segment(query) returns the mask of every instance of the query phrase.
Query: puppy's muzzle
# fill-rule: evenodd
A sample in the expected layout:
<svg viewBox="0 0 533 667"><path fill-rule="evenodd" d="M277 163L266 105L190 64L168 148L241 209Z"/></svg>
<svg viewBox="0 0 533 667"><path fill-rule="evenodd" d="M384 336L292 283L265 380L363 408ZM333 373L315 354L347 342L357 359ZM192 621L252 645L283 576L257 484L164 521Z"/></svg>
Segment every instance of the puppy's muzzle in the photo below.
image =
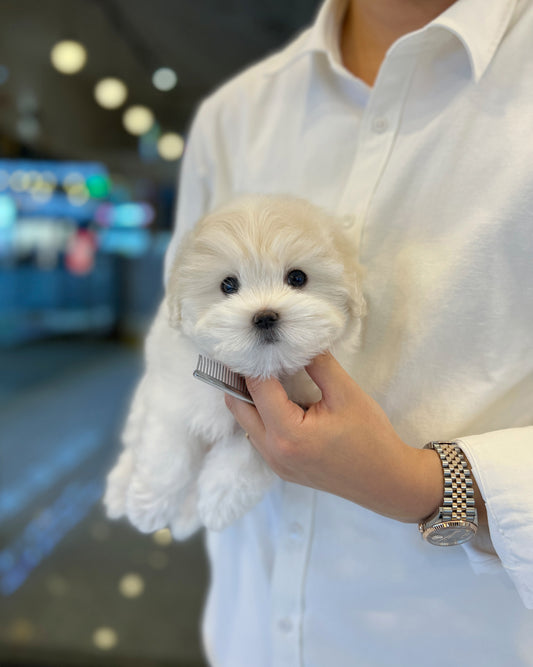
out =
<svg viewBox="0 0 533 667"><path fill-rule="evenodd" d="M279 319L279 314L272 310L262 310L254 314L253 321L254 327L259 331L261 338L264 342L272 343L278 340L277 326Z"/></svg>

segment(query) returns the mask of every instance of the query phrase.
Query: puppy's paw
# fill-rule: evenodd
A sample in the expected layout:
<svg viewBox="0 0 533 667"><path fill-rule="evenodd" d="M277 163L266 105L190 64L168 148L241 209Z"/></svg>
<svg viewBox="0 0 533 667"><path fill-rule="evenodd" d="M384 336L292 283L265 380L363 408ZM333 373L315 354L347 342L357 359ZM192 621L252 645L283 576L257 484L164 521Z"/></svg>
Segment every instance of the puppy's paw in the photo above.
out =
<svg viewBox="0 0 533 667"><path fill-rule="evenodd" d="M186 539L202 527L202 523L198 511L198 491L196 482L193 482L181 493L172 519L170 523L170 530L174 539L181 541Z"/></svg>
<svg viewBox="0 0 533 667"><path fill-rule="evenodd" d="M198 509L201 520L208 530L220 531L227 527L246 513L249 508L249 503L233 490L228 489L224 483L204 491L199 501Z"/></svg>
<svg viewBox="0 0 533 667"><path fill-rule="evenodd" d="M126 515L126 500L133 470L133 455L131 449L125 449L122 452L116 464L107 477L106 488L103 500L106 510L107 516L111 519L116 519Z"/></svg>
<svg viewBox="0 0 533 667"><path fill-rule="evenodd" d="M175 495L166 493L161 489L156 488L140 475L134 475L129 488L126 501L126 513L128 518L137 529L144 533L151 533L168 526L171 517L174 504L176 500Z"/></svg>
<svg viewBox="0 0 533 667"><path fill-rule="evenodd" d="M274 474L247 440L242 435L223 443L218 443L211 451L206 459L198 484L199 491L198 510L201 520L208 529L218 531L222 530L241 517L259 501L273 480Z"/></svg>

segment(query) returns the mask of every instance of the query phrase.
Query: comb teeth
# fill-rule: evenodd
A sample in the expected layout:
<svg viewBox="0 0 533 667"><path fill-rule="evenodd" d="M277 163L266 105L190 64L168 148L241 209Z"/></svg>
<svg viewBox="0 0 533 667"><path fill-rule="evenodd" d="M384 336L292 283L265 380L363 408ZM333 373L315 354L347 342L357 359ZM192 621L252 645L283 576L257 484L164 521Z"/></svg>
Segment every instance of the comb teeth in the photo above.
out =
<svg viewBox="0 0 533 667"><path fill-rule="evenodd" d="M220 362L211 359L200 354L199 356L196 370L193 372L193 376L229 394L247 402L253 405L253 401L247 389L245 380L243 376L230 370L229 368Z"/></svg>

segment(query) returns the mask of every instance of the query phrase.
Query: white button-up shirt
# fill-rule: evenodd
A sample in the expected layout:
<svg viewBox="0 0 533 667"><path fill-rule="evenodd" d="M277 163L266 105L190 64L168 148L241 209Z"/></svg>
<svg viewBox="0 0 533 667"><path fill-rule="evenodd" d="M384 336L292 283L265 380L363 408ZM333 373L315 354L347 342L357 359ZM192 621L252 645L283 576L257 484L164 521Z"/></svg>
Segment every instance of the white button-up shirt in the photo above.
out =
<svg viewBox="0 0 533 667"><path fill-rule="evenodd" d="M177 229L167 255L167 267L183 234L205 212L240 192L295 193L346 217L346 226L358 241L368 308L361 347L348 371L382 405L402 439L418 448L430 440L460 439L487 505L494 554L475 547L436 548L422 541L416 527L389 520L333 495L278 481L260 504L226 531L207 535L213 576L203 625L206 648L211 664L229 667L323 667L449 665L498 666L533 665L533 274L533 5L527 0L460 0L425 28L400 38L389 50L372 89L343 69L337 45L343 6L334 0L325 3L314 25L283 50L230 81L203 103L193 124L180 177Z"/></svg>

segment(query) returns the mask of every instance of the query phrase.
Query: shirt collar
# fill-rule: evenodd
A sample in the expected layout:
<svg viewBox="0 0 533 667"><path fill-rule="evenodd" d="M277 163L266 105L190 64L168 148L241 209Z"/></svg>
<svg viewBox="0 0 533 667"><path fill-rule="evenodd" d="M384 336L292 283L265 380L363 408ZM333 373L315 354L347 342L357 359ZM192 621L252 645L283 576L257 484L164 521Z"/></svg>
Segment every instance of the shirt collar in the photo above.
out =
<svg viewBox="0 0 533 667"><path fill-rule="evenodd" d="M321 7L314 24L309 32L306 47L306 51L322 51L333 56L334 60L340 61L340 44L339 44L341 24L349 0L326 0Z"/></svg>
<svg viewBox="0 0 533 667"><path fill-rule="evenodd" d="M310 53L321 52L340 64L341 60L340 53L339 38L341 23L348 0L325 0L320 8L313 25L305 31L285 49L279 52L272 57L266 70L266 74L274 74L288 66L305 55Z"/></svg>
<svg viewBox="0 0 533 667"><path fill-rule="evenodd" d="M409 40L416 36L427 37L432 30L443 29L456 36L468 55L472 76L477 81L481 78L491 61L505 33L517 4L516 0L457 0L451 7L424 28L401 38L396 44ZM273 57L267 70L268 75L283 69L305 54L316 52L324 52L333 63L341 64L339 44L340 26L348 0L325 0L318 13L314 24L286 49ZM423 39L427 46L429 40Z"/></svg>
<svg viewBox="0 0 533 667"><path fill-rule="evenodd" d="M518 0L492 0L488 2L484 0L457 0L451 7L423 29L427 31L439 27L444 29L455 35L462 44L469 58L472 75L475 81L479 81L489 65L508 27Z"/></svg>

